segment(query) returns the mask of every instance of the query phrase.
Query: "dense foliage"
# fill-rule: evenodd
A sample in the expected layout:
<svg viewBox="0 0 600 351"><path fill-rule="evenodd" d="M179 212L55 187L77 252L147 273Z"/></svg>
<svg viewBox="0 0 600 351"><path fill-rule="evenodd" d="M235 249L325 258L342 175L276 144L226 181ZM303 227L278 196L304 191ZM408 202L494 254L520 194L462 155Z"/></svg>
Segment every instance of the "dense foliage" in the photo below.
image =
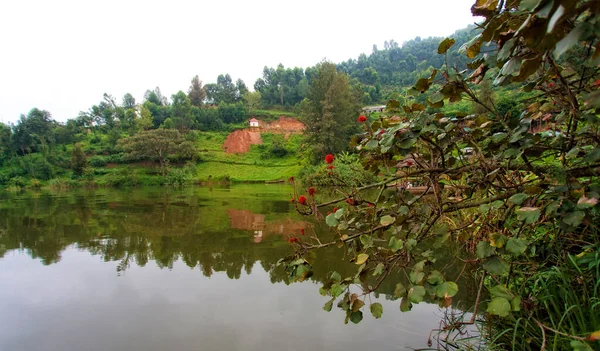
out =
<svg viewBox="0 0 600 351"><path fill-rule="evenodd" d="M324 219L339 235L336 241L322 242L317 236L292 240L297 254L284 260L291 276L301 281L310 275L311 266L305 256L314 249L337 245L345 248L358 270L347 277L333 271L320 292L330 298L323 308L330 311L334 303L345 313L346 321L361 322L368 298L391 273L401 269L410 277L410 285L397 284L395 295L402 311L409 311L412 305L426 300L450 307L461 277L433 268L437 251L451 240L459 243L473 256L460 258L476 270L480 282L472 318L447 317L440 333L463 332L481 314L487 321L485 332L490 346L532 350L549 349L599 350L600 328L600 205L600 124L599 65L600 1L477 0L471 9L474 15L482 16L481 32L463 47L472 71L451 69L449 64L418 80L402 101L388 102L389 115L365 124L358 147L364 168L384 177L380 182L345 192L345 196L319 205L313 196L319 189L309 189L308 196L297 193L297 210L305 214L317 214L320 206L339 206ZM512 108L501 110L484 97L485 89L474 90L473 85L492 78L495 85L518 84L523 90L535 92L524 109ZM481 107L473 114L445 114L441 108L465 99ZM436 50L446 57L457 40L446 38ZM384 313L380 304L372 303L367 307L376 319ZM455 338L447 339L447 347L460 347ZM378 189L372 196L364 193L367 189Z"/></svg>

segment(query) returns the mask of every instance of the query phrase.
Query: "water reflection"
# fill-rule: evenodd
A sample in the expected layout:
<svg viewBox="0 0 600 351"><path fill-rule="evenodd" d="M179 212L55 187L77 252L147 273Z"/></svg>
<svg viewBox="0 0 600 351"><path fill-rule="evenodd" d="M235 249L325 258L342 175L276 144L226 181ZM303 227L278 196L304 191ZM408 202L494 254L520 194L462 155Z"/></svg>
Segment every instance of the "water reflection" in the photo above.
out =
<svg viewBox="0 0 600 351"><path fill-rule="evenodd" d="M348 349L360 349L374 344L398 349L398 345L423 346L429 330L436 327L435 306L422 304L406 315L398 311L398 301L389 301L382 321L365 321L357 326L344 326L342 313L321 311L325 299L318 294L318 285L308 283L287 285L290 281L284 270L275 263L292 252L287 237L298 234L301 228L313 227L321 235L328 235L326 229L292 212L287 187L244 185L231 188L151 189L76 191L64 193L3 194L0 204L0 278L5 286L0 295L0 309L6 312L0 323L21 326L0 331L0 349L14 350L55 349L127 349L162 350L175 343L175 349L337 349L344 345ZM342 261L343 249L328 248L319 252L311 281L320 284L333 269L344 276L354 273L355 267ZM472 299L475 283L460 279L461 289L453 303L468 306ZM383 283L378 292L389 300L398 281L408 284L406 276L400 272ZM437 264L450 267L449 275L459 276L464 266L453 261L449 253L442 253ZM324 334L323 328L330 328L332 335ZM208 279L198 279L198 270ZM394 336L385 336L382 331L393 332ZM223 277L240 281L234 284ZM364 339L351 341L357 337L362 334Z"/></svg>

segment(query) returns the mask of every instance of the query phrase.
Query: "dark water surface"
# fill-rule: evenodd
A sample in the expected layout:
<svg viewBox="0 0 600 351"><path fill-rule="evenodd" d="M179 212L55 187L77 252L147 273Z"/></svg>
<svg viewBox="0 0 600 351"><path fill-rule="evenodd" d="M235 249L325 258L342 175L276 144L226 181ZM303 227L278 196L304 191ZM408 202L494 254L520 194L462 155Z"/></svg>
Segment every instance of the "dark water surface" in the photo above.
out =
<svg viewBox="0 0 600 351"><path fill-rule="evenodd" d="M363 350L371 348L390 350L425 347L430 330L438 326L442 312L437 305L420 303L409 313L399 312L399 301L389 300L397 280L391 279L382 285L378 301L385 307L381 320L373 319L366 308L364 321L357 325L343 323L344 313L335 308L329 313L321 309L327 298L319 295L318 290L330 270L350 274L356 268L342 262L343 250L334 248L318 252L313 277L308 281L290 284L283 269L276 264L279 259L291 253L288 235L298 235L300 228L313 228L327 236L326 229L292 212L289 187L278 185L238 185L228 188L191 188L179 190L164 188L77 190L59 193L0 194L0 350L100 350ZM462 296L456 295L455 302L468 299L469 288L461 287Z"/></svg>

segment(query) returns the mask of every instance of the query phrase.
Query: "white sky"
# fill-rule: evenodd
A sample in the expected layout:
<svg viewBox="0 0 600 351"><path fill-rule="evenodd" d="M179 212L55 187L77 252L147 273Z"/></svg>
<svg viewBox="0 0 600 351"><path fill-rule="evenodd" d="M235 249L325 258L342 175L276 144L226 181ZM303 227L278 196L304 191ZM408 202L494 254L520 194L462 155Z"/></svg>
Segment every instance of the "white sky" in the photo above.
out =
<svg viewBox="0 0 600 351"><path fill-rule="evenodd" d="M230 0L197 1L105 0L9 0L0 2L0 122L13 122L34 107L50 111L56 120L63 121L101 101L104 91L120 99L127 92L132 93L137 101L141 101L146 90L159 86L164 95L169 96L179 90L187 91L193 76L197 74L204 83L215 82L219 74L229 73L233 79L242 78L251 89L256 79L260 77L264 66L309 67L325 58L336 63L357 57L362 52L369 54L374 43L382 50L384 40L393 39L400 44L415 37L445 36L475 21L469 10L475 0L371 0L366 2L350 1L310 0L299 1L271 0L238 1Z"/></svg>

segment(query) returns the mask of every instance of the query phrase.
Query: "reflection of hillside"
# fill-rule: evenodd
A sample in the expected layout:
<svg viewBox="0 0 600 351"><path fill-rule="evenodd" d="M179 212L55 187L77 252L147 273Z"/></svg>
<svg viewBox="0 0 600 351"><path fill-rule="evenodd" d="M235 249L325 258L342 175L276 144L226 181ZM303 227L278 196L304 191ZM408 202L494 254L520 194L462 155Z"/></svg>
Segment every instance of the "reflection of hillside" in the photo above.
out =
<svg viewBox="0 0 600 351"><path fill-rule="evenodd" d="M228 209L227 214L230 220L231 228L252 231L254 232L254 242L261 242L266 236L274 234L281 235L298 235L301 229L305 229L312 225L309 222L293 220L287 217L282 219L269 221L265 220L266 215L260 214L256 214L249 210Z"/></svg>

